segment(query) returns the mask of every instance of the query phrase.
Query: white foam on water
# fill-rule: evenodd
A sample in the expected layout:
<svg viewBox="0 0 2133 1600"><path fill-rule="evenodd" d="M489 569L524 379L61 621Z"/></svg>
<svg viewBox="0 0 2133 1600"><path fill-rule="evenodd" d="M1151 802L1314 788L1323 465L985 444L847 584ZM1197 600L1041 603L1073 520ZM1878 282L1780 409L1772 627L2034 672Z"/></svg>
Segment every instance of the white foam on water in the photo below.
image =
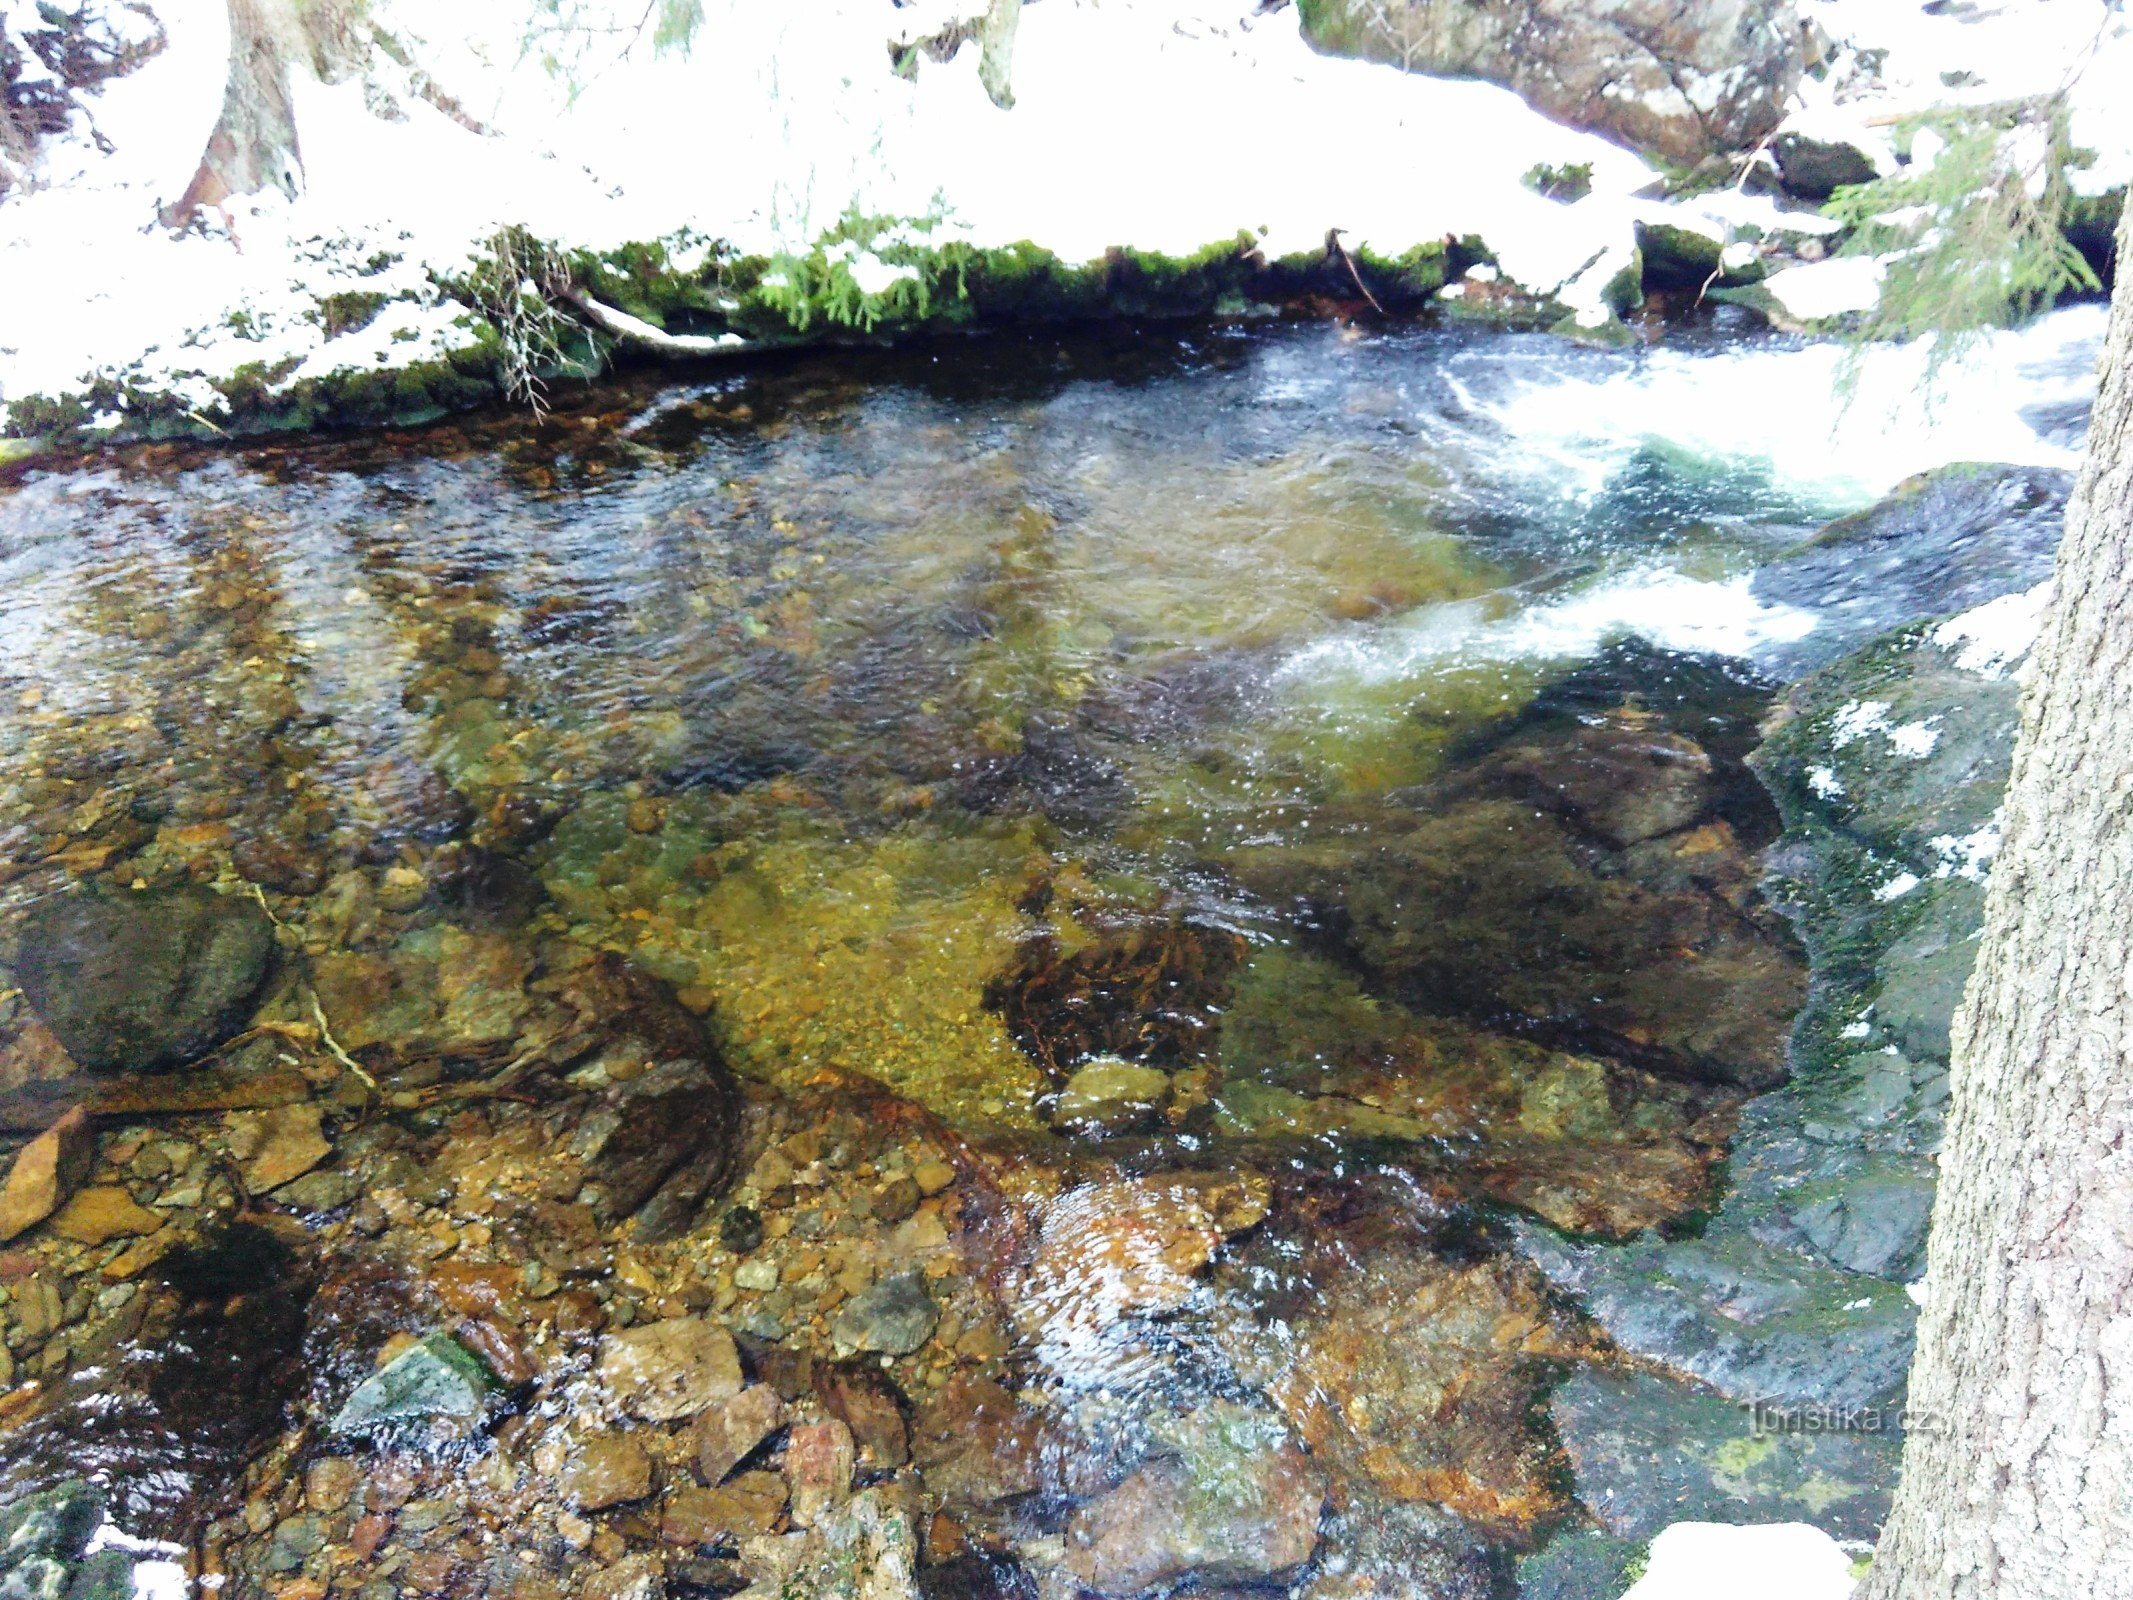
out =
<svg viewBox="0 0 2133 1600"><path fill-rule="evenodd" d="M1871 346L1855 353L1842 345L1758 343L1710 353L1657 348L1597 376L1553 376L1467 403L1510 435L1514 450L1571 493L1596 494L1635 454L1655 444L1720 463L1767 470L1775 486L1834 509L1866 504L1913 474L1960 460L2075 466L2079 449L2042 437L2027 412L2093 399L2106 308L2084 304L2060 310L2023 329L1994 333L1934 366L1929 342Z"/></svg>
<svg viewBox="0 0 2133 1600"><path fill-rule="evenodd" d="M1813 614L1788 605L1763 603L1751 593L1749 577L1705 581L1665 567L1643 566L1605 578L1581 592L1503 617L1500 598L1424 607L1386 628L1316 641L1291 657L1280 674L1291 681L1345 679L1367 683L1393 681L1433 669L1484 662L1572 660L1591 655L1612 641L1635 636L1665 650L1747 657L1766 644L1797 641L1816 626Z"/></svg>

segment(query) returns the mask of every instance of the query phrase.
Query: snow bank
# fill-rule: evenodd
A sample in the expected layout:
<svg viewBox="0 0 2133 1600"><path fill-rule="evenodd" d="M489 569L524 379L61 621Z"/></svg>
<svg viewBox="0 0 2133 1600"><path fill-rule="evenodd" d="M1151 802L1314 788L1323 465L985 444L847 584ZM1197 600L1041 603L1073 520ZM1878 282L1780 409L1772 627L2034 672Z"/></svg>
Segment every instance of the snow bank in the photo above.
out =
<svg viewBox="0 0 2133 1600"><path fill-rule="evenodd" d="M1637 197L1657 175L1635 154L1543 118L1506 90L1317 55L1303 42L1294 6L1260 17L1242 0L1048 0L1025 13L1013 62L1014 110L995 108L979 84L976 46L903 80L889 71L889 39L918 37L971 6L944 0L812 0L806 7L710 0L692 52L660 58L631 37L643 0L593 0L579 10L620 30L580 49L571 83L546 72L526 40L529 0L373 0L371 12L490 137L443 115L388 63L370 84L296 85L306 189L293 203L274 193L233 204L231 231L171 237L154 216L185 189L220 104L228 42L224 0L154 0L170 42L160 59L104 86L92 105L109 153L80 137L47 149L42 188L0 202L0 295L15 311L0 328L0 407L102 387L105 425L126 426L131 395L161 394L213 423L235 378L268 395L335 374L393 374L475 349L482 330L437 281L460 276L498 227L512 223L569 250L658 240L685 256L721 240L745 254L806 247L847 212L941 221L931 238L994 247L1030 240L1072 264L1122 245L1177 258L1247 233L1269 258L1319 251L1329 228L1386 259L1452 236L1480 236L1515 283L1602 326L1607 289L1630 263L1636 222L1660 220L1719 242L1828 225L1734 190L1669 205ZM1802 114L1858 118L1942 87L1934 73L1958 59L1998 94L2091 55L2077 131L2133 163L2133 112L2097 92L2129 47L2092 0L2038 0L2039 26L1919 18L1915 0L1809 0L1834 34L1893 42L1882 100L1804 106ZM1847 308L1872 291L1857 263L1778 274L1771 291L1803 318ZM1519 180L1541 166L1591 166L1591 193L1567 206L1541 197ZM877 257L853 259L854 282L893 289L905 270ZM385 305L352 334L335 327L334 297Z"/></svg>
<svg viewBox="0 0 2133 1600"><path fill-rule="evenodd" d="M1800 0L1801 15L1839 47L1839 72L1802 81L1800 105L1783 127L1814 139L1852 144L1888 173L1895 159L1887 128L1895 118L1936 106L1981 105L2069 90L2073 141L2098 153L2098 163L2074 178L2077 191L2096 195L2125 185L2133 176L2133 97L2125 92L2133 77L2133 17L2107 0L2024 0L2017 4L1926 7L1917 0ZM1845 51L1874 51L1880 59L1869 80L1843 72Z"/></svg>
<svg viewBox="0 0 2133 1600"><path fill-rule="evenodd" d="M601 249L688 232L753 253L806 245L846 212L946 219L942 234L989 246L1032 240L1072 263L1097 259L1115 245L1180 256L1248 231L1270 256L1320 249L1329 227L1387 256L1452 235L1481 234L1520 283L1547 292L1626 244L1647 165L1604 140L1553 124L1501 88L1413 77L1309 51L1292 10L1253 20L1237 6L1048 0L1025 16L1015 56L1013 111L993 107L978 83L975 47L906 81L888 71L887 41L915 23L887 0L820 0L801 8L712 0L690 55L588 55L573 90L522 55L523 0L475 0L449 9L378 0L373 14L418 47L421 62L494 137L474 134L408 91L396 95L402 120L373 116L362 85L299 83L297 111L307 189L293 204L272 193L233 206L234 237L171 235L153 225L157 207L185 189L220 104L228 38L222 0L157 0L171 43L162 57L102 90L95 113L113 153L70 142L51 153L44 188L0 204L0 296L40 311L0 330L0 400L78 390L97 372L163 388L240 369L390 367L436 356L472 338L434 291L433 275L458 273L498 226L512 222L567 248ZM384 295L407 310L342 349L328 350L318 301L343 290ZM1525 189L1520 175L1541 163L1592 165L1593 194L1566 207ZM615 6L622 27L643 8Z"/></svg>
<svg viewBox="0 0 2133 1600"><path fill-rule="evenodd" d="M1853 1592L1852 1558L1825 1532L1803 1523L1739 1526L1710 1523L1675 1523L1653 1538L1646 1574L1624 1595L1624 1600L1823 1600L1844 1600Z"/></svg>

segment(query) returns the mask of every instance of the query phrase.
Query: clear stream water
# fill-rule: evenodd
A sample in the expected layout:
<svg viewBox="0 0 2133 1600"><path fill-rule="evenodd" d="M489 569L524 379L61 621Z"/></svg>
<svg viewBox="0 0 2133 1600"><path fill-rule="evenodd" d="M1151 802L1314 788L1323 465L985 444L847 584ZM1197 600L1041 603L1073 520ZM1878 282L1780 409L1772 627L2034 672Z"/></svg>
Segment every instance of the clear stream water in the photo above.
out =
<svg viewBox="0 0 2133 1600"><path fill-rule="evenodd" d="M0 843L9 916L77 881L257 893L336 1036L400 1100L341 1129L342 1161L441 1148L425 1090L492 1071L525 1044L513 1005L558 948L619 951L701 1017L738 1074L801 1107L830 1068L881 1082L1039 1219L1010 1266L988 1268L1004 1341L910 1358L905 1403L979 1370L1086 1426L1069 1453L1114 1467L964 1520L994 1548L1082 1540L1102 1486L1214 1403L1308 1444L1334 1519L1298 1583L1368 1564L1362 1507L1450 1507L1411 1538L1525 1544L1574 1514L1529 1411L1548 1378L1594 1346L1500 1257L1487 1219L1509 1206L1599 1236L1692 1223L1741 1092L1768 1081L1801 966L1752 884L1775 820L1741 763L1771 694L1755 652L1815 624L1748 594L1752 569L1915 468L1958 457L2056 459L2069 451L2090 328L2079 311L2008 345L1900 427L1877 422L1916 369L1870 361L1849 412L1830 394L1831 351L1716 339L1643 354L1582 352L1545 338L1304 328L963 344L892 355L814 356L716 377L610 388L551 413L290 444L142 448L24 476L0 497ZM866 1272L816 1296L734 1287L732 1262L706 1255L721 1315L758 1348L808 1349ZM1145 1224L1178 1283L1139 1285L1123 1238ZM733 1193L761 1216L799 1203L758 1165ZM1176 1255L1177 1192L1132 1189L1187 1170L1201 1186ZM484 1225L453 1259L521 1265ZM739 1258L714 1206L693 1234ZM455 1133L505 1138L510 1105ZM889 1182L903 1157L879 1153L853 1170ZM255 1430L202 1479L266 1447Z"/></svg>

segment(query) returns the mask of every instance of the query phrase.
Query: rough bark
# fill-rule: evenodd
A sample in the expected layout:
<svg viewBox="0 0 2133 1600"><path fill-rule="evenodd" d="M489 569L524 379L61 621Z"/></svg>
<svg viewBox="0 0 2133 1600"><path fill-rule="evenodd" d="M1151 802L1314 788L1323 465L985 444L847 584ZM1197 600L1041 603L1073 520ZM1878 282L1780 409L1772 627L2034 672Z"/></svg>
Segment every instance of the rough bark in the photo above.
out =
<svg viewBox="0 0 2133 1600"><path fill-rule="evenodd" d="M1977 964L1954 1033L1951 1107L1931 1241L1902 1482L1863 1600L2125 1600L2133 1595L2133 291L2121 282L2111 320L2086 465L2069 508L2052 605L2035 651Z"/></svg>

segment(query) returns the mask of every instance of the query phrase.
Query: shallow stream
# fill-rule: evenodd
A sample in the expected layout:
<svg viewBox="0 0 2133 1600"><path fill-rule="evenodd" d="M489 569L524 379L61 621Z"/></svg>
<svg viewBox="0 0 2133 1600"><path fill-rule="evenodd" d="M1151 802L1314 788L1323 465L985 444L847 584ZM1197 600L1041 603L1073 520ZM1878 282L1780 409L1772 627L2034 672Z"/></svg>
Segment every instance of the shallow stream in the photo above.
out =
<svg viewBox="0 0 2133 1600"><path fill-rule="evenodd" d="M813 357L703 381L609 388L548 413L293 445L147 448L25 478L0 500L0 826L9 967L0 1086L22 1108L113 1083L89 1187L105 1210L8 1249L10 1398L0 1456L18 1486L90 1475L136 1533L177 1539L232 1594L613 1593L652 1562L673 1592L725 1592L847 1557L871 1573L908 1557L926 1594L1222 1593L1265 1583L1315 1597L1492 1592L1507 1558L1580 1518L1539 1403L1569 1369L1619 1358L1504 1246L1517 1214L1585 1238L1697 1226L1743 1097L1779 1082L1805 964L1755 887L1776 816L1743 764L1775 688L1756 663L1817 619L1752 597L1748 574L1909 470L1991 442L2060 450L2080 363L2049 359L1878 445L1835 410L1821 353L1733 342L1632 356L1503 335L1292 328ZM673 1320L738 1340L738 1370L679 1407L632 1397L616 1341ZM441 1329L480 1360L474 1402L347 1423L363 1375ZM741 1381L778 1395L773 1425L728 1424ZM267 919L253 966L224 949L254 908ZM251 1407L201 1406L231 1376Z"/></svg>

